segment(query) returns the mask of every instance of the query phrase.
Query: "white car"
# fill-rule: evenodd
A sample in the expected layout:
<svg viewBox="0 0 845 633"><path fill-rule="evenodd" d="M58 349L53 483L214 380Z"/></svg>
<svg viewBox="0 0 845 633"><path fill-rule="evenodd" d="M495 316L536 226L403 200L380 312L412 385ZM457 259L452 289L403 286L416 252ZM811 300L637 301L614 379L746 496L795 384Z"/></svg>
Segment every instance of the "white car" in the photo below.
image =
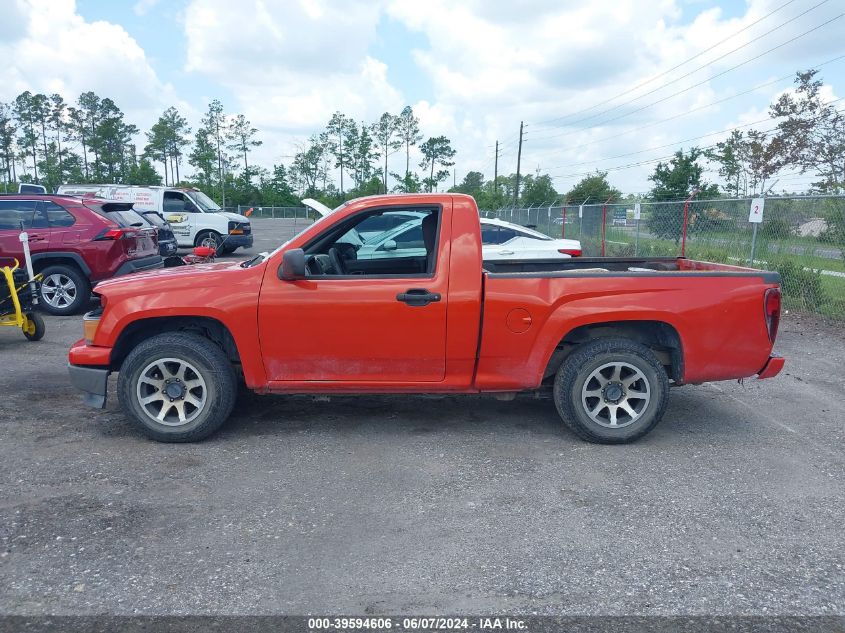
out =
<svg viewBox="0 0 845 633"><path fill-rule="evenodd" d="M529 228L497 219L481 218L482 257L485 261L506 260L548 259L576 257L583 254L579 240L556 239ZM424 213L409 211L393 211L371 217L358 225L357 229L344 236L340 241L352 244L356 250L356 259L375 259L390 256L398 250L410 257L425 255L421 224ZM322 215L331 213L331 209L314 200L306 199L304 203Z"/></svg>

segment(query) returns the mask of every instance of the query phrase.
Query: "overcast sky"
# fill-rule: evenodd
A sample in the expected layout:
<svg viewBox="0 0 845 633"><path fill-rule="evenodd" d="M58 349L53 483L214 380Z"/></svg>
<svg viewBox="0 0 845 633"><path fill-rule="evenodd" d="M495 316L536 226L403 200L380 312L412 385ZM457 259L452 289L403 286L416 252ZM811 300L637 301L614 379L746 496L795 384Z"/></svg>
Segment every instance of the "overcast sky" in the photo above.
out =
<svg viewBox="0 0 845 633"><path fill-rule="evenodd" d="M60 92L71 102L87 89L112 98L143 131L173 104L196 126L210 99L219 98L228 112L245 114L261 132L264 143L252 159L269 168L274 162L286 163L311 133L321 130L336 109L367 122L412 104L426 136L447 135L455 146L457 180L471 169L492 177L495 140L501 143L500 173L515 172L519 123L525 121L522 172L550 172L559 191L568 190L586 171L610 170L610 181L626 192L645 192L653 163L629 166L667 156L679 147L710 145L723 137L716 132L766 119L768 104L791 85L795 70L821 66L827 100L840 99L845 91L845 57L845 0L327 0L2 0L0 28L0 101L9 101L22 91ZM799 189L812 178L787 174L777 188ZM396 171L405 158L395 155ZM768 121L753 127L770 129Z"/></svg>

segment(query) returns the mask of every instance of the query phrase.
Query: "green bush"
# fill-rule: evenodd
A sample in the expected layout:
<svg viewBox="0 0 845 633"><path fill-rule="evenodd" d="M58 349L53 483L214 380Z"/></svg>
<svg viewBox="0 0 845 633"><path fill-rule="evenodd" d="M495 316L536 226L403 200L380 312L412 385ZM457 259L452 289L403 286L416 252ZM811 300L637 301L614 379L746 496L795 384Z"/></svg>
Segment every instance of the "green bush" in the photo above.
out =
<svg viewBox="0 0 845 633"><path fill-rule="evenodd" d="M787 220L779 218L772 218L763 221L760 228L760 235L765 238L784 239L794 236L797 228L790 224Z"/></svg>
<svg viewBox="0 0 845 633"><path fill-rule="evenodd" d="M806 269L791 259L784 259L770 262L768 267L780 273L783 293L787 299L792 299L800 308L819 313L823 307L829 303L830 299L822 284L822 276L820 270L814 269Z"/></svg>

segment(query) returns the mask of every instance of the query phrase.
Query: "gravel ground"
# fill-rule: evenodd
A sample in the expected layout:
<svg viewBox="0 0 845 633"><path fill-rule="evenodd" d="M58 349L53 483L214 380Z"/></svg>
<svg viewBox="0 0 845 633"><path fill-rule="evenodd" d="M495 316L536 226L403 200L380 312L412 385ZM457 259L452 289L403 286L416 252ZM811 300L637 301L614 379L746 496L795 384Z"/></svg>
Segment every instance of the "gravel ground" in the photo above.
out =
<svg viewBox="0 0 845 633"><path fill-rule="evenodd" d="M525 398L510 403L477 397L335 397L327 401L301 397L245 395L222 432L200 445L166 445L144 440L128 425L112 397L105 412L84 407L66 379L66 349L81 333L80 318L49 318L45 341L31 344L12 328L0 328L0 464L0 614L390 613L691 614L844 614L845 606L845 489L843 475L845 335L832 325L786 317L777 348L789 360L784 374L772 380L675 388L663 423L636 445L613 447L584 444L563 428L550 401Z"/></svg>

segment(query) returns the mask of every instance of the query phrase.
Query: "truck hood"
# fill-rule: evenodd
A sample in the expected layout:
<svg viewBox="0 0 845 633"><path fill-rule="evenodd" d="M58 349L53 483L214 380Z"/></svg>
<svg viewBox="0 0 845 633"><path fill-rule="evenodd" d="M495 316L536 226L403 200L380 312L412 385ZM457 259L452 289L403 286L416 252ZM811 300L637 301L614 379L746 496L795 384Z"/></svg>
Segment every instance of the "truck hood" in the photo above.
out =
<svg viewBox="0 0 845 633"><path fill-rule="evenodd" d="M211 286L225 286L229 278L233 275L242 275L246 269L240 267L240 261L228 261L203 264L187 265L136 273L99 282L94 288L94 292L98 294L105 294L111 291L123 292L128 289L137 288L139 292L146 292L153 286L157 288L181 287L187 284L195 284L200 287ZM237 214L230 214L238 218Z"/></svg>
<svg viewBox="0 0 845 633"><path fill-rule="evenodd" d="M249 218L242 215L231 212L221 211L216 214L227 218L229 220L235 221L241 223L249 223Z"/></svg>
<svg viewBox="0 0 845 633"><path fill-rule="evenodd" d="M302 199L302 204L318 213L322 217L332 213L332 209L331 209L322 203L314 199L310 198Z"/></svg>

